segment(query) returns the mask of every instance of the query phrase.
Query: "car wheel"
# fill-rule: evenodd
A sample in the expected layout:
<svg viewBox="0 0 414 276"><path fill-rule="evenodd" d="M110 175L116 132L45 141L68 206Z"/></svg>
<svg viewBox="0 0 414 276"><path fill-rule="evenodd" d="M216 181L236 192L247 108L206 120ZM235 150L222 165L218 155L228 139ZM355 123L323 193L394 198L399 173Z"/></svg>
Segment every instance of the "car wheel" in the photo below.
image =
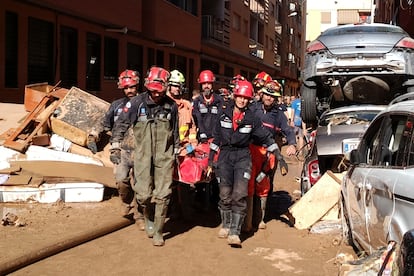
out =
<svg viewBox="0 0 414 276"><path fill-rule="evenodd" d="M301 196L303 196L311 187L311 185L308 178L306 177L305 176L303 171L302 170L300 181L301 192Z"/></svg>
<svg viewBox="0 0 414 276"><path fill-rule="evenodd" d="M306 86L302 86L302 96L301 109L301 113L302 119L305 123L310 125L315 123L317 120L317 112L316 89L307 87Z"/></svg>

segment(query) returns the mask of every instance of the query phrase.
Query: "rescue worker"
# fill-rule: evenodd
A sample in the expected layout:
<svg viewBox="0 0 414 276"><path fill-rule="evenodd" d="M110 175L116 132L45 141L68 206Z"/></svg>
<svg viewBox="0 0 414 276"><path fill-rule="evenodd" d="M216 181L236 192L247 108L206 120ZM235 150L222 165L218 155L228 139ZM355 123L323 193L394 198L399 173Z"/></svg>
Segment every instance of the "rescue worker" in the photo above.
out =
<svg viewBox="0 0 414 276"><path fill-rule="evenodd" d="M215 77L212 71L208 70L203 70L199 75L198 82L201 87L201 93L193 102L193 116L195 120L198 130L198 141L202 143L208 142L209 139L212 138L212 131L215 124L218 118L219 111L220 111L223 105L223 99L219 95L214 93L213 89L213 85L215 81Z"/></svg>
<svg viewBox="0 0 414 276"><path fill-rule="evenodd" d="M268 155L265 148L260 144L251 143L250 148L252 159L252 168L251 177L249 181L247 203L247 214L243 231L250 232L253 228L253 213L255 203L255 198L259 200L258 204L260 208L260 222L258 226L259 229L266 229L266 224L264 221L268 195L272 192L273 188L274 169L276 165L273 157ZM272 80L265 85L261 90L261 96L260 101L253 103L251 108L254 112L261 120L263 127L271 133L273 140L277 141L278 134L283 133L287 138L288 146L285 153L289 156L296 153L296 141L294 131L289 125L283 111L279 110L277 103L277 99L280 95L281 86L276 80Z"/></svg>
<svg viewBox="0 0 414 276"><path fill-rule="evenodd" d="M251 174L251 168L252 164L249 146L252 140L261 145L265 145L268 152L277 155L277 159L281 161L286 171L287 167L281 154L270 133L263 128L259 117L254 114L252 110L248 108L249 103L253 97L253 89L252 84L247 80L237 82L233 92L234 100L227 107L222 109L218 120L214 129L213 140L210 145L209 165L213 167L214 154L220 150L217 163L216 174L219 185L219 193L220 195L219 206L222 222L221 228L218 234L219 238L227 238L228 245L235 246L241 246L241 241L239 237L242 225L246 214L247 208L246 198L248 194L248 184Z"/></svg>
<svg viewBox="0 0 414 276"><path fill-rule="evenodd" d="M260 100L261 90L261 89L265 87L265 85L271 81L272 81L272 79L270 75L264 71L261 71L255 76L252 82L253 83L254 91L254 100L256 101Z"/></svg>
<svg viewBox="0 0 414 276"><path fill-rule="evenodd" d="M177 70L170 71L170 77L168 81L168 88L167 93L176 103L178 107L178 124L180 144L180 148L178 162L182 162L186 154L192 154L198 143L196 138L197 134L197 129L192 114L192 106L191 102L183 98L182 94L185 83L185 77L181 72ZM185 220L191 220L192 214L190 210L195 192L193 187L188 184L178 182L174 184L171 201L172 214L170 218L181 214ZM179 164L176 164L177 173L175 175L175 179L178 180L178 176Z"/></svg>
<svg viewBox="0 0 414 276"><path fill-rule="evenodd" d="M192 106L191 102L183 98L183 92L185 84L185 77L181 72L177 70L170 71L170 77L168 81L168 88L167 93L176 103L178 107L179 127L179 132L180 144L181 148L180 155L184 155L188 153L186 149L192 148L187 146L191 145L193 149L197 144L197 129L192 114Z"/></svg>
<svg viewBox="0 0 414 276"><path fill-rule="evenodd" d="M121 204L121 212L122 216L128 216L133 207L133 203L134 193L132 189L131 182L133 179L133 173L134 159L133 152L135 143L131 127L121 145L121 160L111 160L115 163L114 170L117 190L122 203ZM112 131L114 125L127 102L132 98L137 95L137 86L139 82L139 73L136 71L127 69L121 72L118 79L118 89L122 89L125 96L112 102L104 117L103 126L104 131ZM138 210L136 218L136 224L140 230L144 230L144 224L142 210Z"/></svg>
<svg viewBox="0 0 414 276"><path fill-rule="evenodd" d="M138 204L143 207L145 227L148 237L152 237L153 246L164 246L163 229L171 193L174 160L179 148L178 121L178 111L176 103L166 93L170 73L166 69L154 66L149 69L144 85L147 91L131 99L125 106L113 130L111 141L111 158L120 159L120 145L128 128L132 126L136 143L135 152L135 162L134 167L135 183L133 187Z"/></svg>

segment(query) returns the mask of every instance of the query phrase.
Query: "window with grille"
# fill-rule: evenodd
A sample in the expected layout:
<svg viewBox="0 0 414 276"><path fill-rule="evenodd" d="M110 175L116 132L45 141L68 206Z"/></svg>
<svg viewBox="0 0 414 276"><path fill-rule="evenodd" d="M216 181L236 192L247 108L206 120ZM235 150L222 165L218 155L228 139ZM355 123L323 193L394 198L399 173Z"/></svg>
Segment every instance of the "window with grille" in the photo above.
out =
<svg viewBox="0 0 414 276"><path fill-rule="evenodd" d="M118 67L119 51L118 40L113 38L108 37L104 37L104 80L116 80L118 76Z"/></svg>
<svg viewBox="0 0 414 276"><path fill-rule="evenodd" d="M4 74L5 80L5 88L18 88L18 49L18 14L11 12L6 12L5 17L5 70Z"/></svg>
<svg viewBox="0 0 414 276"><path fill-rule="evenodd" d="M86 40L87 38L87 48L86 55L87 55L86 59L87 63L86 66L87 70L86 79L86 89L90 91L99 91L100 87L101 77L100 78L101 71L100 67L101 61L101 36L97 34L93 33L87 33Z"/></svg>
<svg viewBox="0 0 414 276"><path fill-rule="evenodd" d="M78 72L77 67L78 69L78 33L76 29L70 27L62 26L60 28L60 52L59 50L60 58L60 78L61 82L60 85L61 87L70 88L73 86L78 86L77 76Z"/></svg>
<svg viewBox="0 0 414 276"><path fill-rule="evenodd" d="M32 83L47 82L53 85L54 81L55 62L54 55L54 27L53 23L31 17L29 17L28 22L28 84Z"/></svg>

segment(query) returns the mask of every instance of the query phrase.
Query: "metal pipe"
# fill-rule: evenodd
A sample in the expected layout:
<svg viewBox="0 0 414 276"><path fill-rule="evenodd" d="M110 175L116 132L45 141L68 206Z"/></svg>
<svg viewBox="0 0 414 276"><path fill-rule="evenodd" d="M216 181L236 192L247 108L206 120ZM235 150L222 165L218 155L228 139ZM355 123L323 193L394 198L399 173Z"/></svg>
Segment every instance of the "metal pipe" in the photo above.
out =
<svg viewBox="0 0 414 276"><path fill-rule="evenodd" d="M36 249L21 256L10 260L6 260L0 263L0 275L5 275L27 266L41 260L49 257L56 254L68 249L75 247L79 245L121 229L130 225L134 223L134 221L129 219L120 217L119 219L103 226L99 228L94 228L90 231L85 231L85 232L72 237L66 238L37 250Z"/></svg>

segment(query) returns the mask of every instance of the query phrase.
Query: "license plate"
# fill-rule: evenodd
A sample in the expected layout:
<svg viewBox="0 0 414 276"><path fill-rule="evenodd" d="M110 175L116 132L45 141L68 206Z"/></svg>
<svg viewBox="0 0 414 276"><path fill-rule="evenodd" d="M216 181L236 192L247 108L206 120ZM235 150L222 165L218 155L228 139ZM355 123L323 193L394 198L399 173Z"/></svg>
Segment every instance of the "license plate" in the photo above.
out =
<svg viewBox="0 0 414 276"><path fill-rule="evenodd" d="M357 148L359 143L359 141L345 141L347 142L343 142L343 146L342 150L344 154L349 152Z"/></svg>

